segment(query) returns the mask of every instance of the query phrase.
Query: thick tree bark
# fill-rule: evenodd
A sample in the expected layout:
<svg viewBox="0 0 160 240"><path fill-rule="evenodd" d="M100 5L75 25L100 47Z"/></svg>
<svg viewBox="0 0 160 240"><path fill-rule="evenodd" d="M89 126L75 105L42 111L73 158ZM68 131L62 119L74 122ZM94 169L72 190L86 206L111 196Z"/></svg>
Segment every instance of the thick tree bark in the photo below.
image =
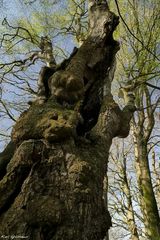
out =
<svg viewBox="0 0 160 240"><path fill-rule="evenodd" d="M16 145L16 150L13 157L7 167L7 173L0 182L0 235L5 236L17 235L28 237L28 239L63 240L97 240L103 239L111 225L111 220L103 199L103 181L106 174L109 149L113 138L117 136L126 137L129 131L129 122L135 109L133 102L129 100L126 106L122 111L114 101L111 92L111 82L113 78L115 58L115 54L119 49L119 44L113 39L112 35L118 23L118 19L113 13L109 11L107 4L103 1L98 4L93 1L89 1L92 2L90 10L90 34L88 38L73 57L64 70L58 70L50 79L50 84L51 96L47 101L40 105L36 102L25 112L20 117L13 129L12 136L12 140ZM93 131L91 140L77 135L77 128L79 125L79 131L85 133L88 129L94 127L89 125L92 119L96 122L93 112L98 110L95 107L101 105L101 111L96 112L99 116L97 124ZM71 101L74 105L66 107L57 103L56 99L62 103Z"/></svg>

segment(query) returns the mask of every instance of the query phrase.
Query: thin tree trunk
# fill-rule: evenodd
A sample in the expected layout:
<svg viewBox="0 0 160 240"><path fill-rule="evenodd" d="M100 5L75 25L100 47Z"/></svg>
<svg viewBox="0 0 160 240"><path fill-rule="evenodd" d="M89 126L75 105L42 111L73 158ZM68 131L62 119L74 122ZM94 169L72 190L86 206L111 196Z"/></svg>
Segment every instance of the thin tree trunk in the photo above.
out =
<svg viewBox="0 0 160 240"><path fill-rule="evenodd" d="M139 240L139 237L135 220L133 205L132 201L132 197L129 183L127 175L126 162L126 158L127 157L123 156L123 165L122 170L124 183L123 190L126 196L127 200L127 208L125 209L126 213L126 217L129 230L130 230L131 236L131 240Z"/></svg>
<svg viewBox="0 0 160 240"><path fill-rule="evenodd" d="M152 184L151 179L149 164L147 148L147 144L143 140L143 136L138 136L140 137L136 138L135 151L136 169L138 184L140 190L141 206L141 210L143 214L146 235L150 238L149 239L159 240L160 238L160 218L158 212L157 204L154 193Z"/></svg>
<svg viewBox="0 0 160 240"><path fill-rule="evenodd" d="M153 189L150 170L147 145L155 123L154 118L154 113L156 104L152 107L151 97L147 87L140 89L137 93L137 98L139 98L138 102L139 106L142 110L136 114L138 119L137 123L134 119L133 130L134 135L135 155L135 162L136 170L138 185L140 192L141 209L143 216L146 236L150 239L159 240L160 238L160 219L156 200L155 195ZM145 112L144 103L147 107Z"/></svg>

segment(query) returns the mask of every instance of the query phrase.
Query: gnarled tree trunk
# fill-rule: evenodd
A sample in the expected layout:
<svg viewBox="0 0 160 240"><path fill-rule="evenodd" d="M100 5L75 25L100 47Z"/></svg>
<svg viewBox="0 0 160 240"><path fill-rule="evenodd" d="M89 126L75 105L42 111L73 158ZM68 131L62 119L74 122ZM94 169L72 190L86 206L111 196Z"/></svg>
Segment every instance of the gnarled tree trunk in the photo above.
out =
<svg viewBox="0 0 160 240"><path fill-rule="evenodd" d="M111 220L103 198L103 181L107 170L108 154L113 138L117 136L122 137L127 137L129 130L129 122L135 109L133 101L129 98L126 106L122 111L114 101L111 92L111 82L113 78L115 66L115 55L119 48L119 44L113 39L112 35L118 23L118 18L113 13L109 11L106 1L89 1L90 34L87 39L70 60L65 69L58 68L49 80L50 96L42 105L37 101L25 112L20 117L13 129L12 134L12 142L16 145L13 157L7 166L7 172L0 183L0 236L6 236L19 235L29 239L80 240L103 239L111 225ZM86 139L86 132L92 130L92 138Z"/></svg>

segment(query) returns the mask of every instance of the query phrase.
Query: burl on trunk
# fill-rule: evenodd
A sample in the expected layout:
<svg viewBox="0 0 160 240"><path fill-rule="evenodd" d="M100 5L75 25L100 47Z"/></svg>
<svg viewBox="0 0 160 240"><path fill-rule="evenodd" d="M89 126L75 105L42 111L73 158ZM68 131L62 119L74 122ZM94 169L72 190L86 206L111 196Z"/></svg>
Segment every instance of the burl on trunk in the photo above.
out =
<svg viewBox="0 0 160 240"><path fill-rule="evenodd" d="M22 236L28 239L63 240L99 240L104 238L111 225L111 220L103 198L103 182L107 169L108 153L113 137L127 137L129 130L129 122L135 109L133 98L128 97L126 106L122 111L115 102L111 94L111 83L114 75L115 65L115 56L119 48L118 42L113 39L113 33L120 20L109 9L106 1L89 1L89 23L90 27L88 37L81 47L77 50L63 68L54 66L54 73L48 80L47 85L48 93L44 102L35 101L28 110L21 115L12 131L12 141L16 147L12 159L8 163L6 173L0 182L0 236Z"/></svg>

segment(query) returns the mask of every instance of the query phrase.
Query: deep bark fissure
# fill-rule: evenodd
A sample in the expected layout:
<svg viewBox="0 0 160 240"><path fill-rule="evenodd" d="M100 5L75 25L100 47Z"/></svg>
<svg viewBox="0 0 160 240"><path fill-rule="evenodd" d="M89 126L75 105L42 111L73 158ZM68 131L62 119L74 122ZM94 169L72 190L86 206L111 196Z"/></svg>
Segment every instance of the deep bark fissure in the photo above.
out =
<svg viewBox="0 0 160 240"><path fill-rule="evenodd" d="M16 146L13 141L10 141L8 145L6 147L2 153L0 153L0 180L4 177L6 173L6 169L7 165L10 161L14 154Z"/></svg>
<svg viewBox="0 0 160 240"><path fill-rule="evenodd" d="M0 211L0 215L7 211L11 206L14 202L14 201L21 191L21 188L25 180L29 174L30 170L30 168L22 167L21 169L19 166L19 170L18 168L16 172L15 170L15 175L18 174L19 176L18 181L14 185L14 189L12 193L10 195L5 201L5 202L3 206L1 206ZM13 182L15 179L16 178L13 178Z"/></svg>

